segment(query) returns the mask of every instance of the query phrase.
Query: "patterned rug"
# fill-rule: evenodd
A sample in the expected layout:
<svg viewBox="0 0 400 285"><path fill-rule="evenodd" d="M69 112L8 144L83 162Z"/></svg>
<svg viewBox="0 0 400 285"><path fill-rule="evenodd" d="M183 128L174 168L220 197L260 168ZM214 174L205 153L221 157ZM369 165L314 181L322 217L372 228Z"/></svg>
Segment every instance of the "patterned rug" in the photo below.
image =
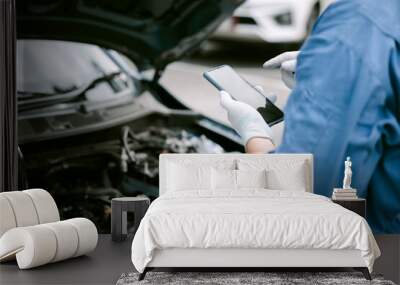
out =
<svg viewBox="0 0 400 285"><path fill-rule="evenodd" d="M382 276L372 275L373 281L366 280L361 273L357 272L148 272L144 280L138 281L138 273L132 273L122 274L115 285L132 285L141 284L139 285L154 284L161 285L165 284L176 285L197 284L230 285L264 284L269 285L292 285L303 284L354 285L363 284L396 285L392 281L384 280Z"/></svg>

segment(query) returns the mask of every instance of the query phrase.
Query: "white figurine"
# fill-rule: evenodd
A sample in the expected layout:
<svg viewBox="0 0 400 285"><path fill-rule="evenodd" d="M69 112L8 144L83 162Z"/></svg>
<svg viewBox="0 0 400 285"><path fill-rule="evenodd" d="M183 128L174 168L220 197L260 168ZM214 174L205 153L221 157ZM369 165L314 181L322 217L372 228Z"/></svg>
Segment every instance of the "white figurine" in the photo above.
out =
<svg viewBox="0 0 400 285"><path fill-rule="evenodd" d="M351 185L352 175L352 168L351 170L352 163L349 156L348 158L347 156L345 163L344 161L345 165L344 177L343 184L343 189L352 189Z"/></svg>

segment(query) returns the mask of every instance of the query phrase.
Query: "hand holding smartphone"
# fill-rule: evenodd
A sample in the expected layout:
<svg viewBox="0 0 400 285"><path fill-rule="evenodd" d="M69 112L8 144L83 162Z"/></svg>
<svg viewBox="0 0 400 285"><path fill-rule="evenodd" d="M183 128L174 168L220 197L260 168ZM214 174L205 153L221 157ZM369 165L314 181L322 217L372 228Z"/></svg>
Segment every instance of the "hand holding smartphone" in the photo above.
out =
<svg viewBox="0 0 400 285"><path fill-rule="evenodd" d="M271 126L282 121L284 116L283 112L254 87L234 71L232 67L228 65L222 65L204 73L203 76L220 91L224 90L230 94L234 100L243 102L253 107L259 112L266 122L267 124Z"/></svg>

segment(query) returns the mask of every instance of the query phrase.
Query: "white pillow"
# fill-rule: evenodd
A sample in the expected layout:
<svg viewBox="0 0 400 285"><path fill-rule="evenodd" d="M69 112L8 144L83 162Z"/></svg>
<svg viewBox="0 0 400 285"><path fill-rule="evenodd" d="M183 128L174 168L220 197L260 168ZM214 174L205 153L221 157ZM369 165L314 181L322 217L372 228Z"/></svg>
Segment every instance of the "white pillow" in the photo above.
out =
<svg viewBox="0 0 400 285"><path fill-rule="evenodd" d="M267 183L266 170L264 169L262 170L235 170L236 174L237 188L267 188Z"/></svg>
<svg viewBox="0 0 400 285"><path fill-rule="evenodd" d="M203 189L211 189L211 168L202 166L187 166L179 164L170 163L168 167L167 173L168 173L167 186L168 190L173 191L198 190Z"/></svg>
<svg viewBox="0 0 400 285"><path fill-rule="evenodd" d="M237 164L239 170L256 170L265 169L266 171L267 189L276 190L305 191L311 188L310 183L312 183L309 178L310 166L308 162L303 160L288 158L284 159L276 157L271 158L257 159L238 159Z"/></svg>
<svg viewBox="0 0 400 285"><path fill-rule="evenodd" d="M212 190L219 192L225 190L232 191L237 190L241 188L267 188L266 174L266 170L238 170L220 169L212 168Z"/></svg>
<svg viewBox="0 0 400 285"><path fill-rule="evenodd" d="M267 189L277 190L298 191L306 192L307 186L306 165L303 163L299 164L296 164L292 167L284 170L272 169L266 171Z"/></svg>
<svg viewBox="0 0 400 285"><path fill-rule="evenodd" d="M212 168L212 189L215 190L227 190L231 191L236 190L236 170L226 169L220 169Z"/></svg>

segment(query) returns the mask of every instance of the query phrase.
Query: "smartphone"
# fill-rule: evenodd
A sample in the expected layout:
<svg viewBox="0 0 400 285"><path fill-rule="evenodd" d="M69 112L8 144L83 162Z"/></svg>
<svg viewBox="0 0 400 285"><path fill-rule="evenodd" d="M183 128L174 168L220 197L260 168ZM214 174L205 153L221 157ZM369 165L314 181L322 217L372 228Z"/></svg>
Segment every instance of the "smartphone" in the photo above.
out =
<svg viewBox="0 0 400 285"><path fill-rule="evenodd" d="M271 126L280 122L283 120L284 116L283 112L269 100L253 86L234 71L232 67L228 65L223 65L203 73L203 76L220 91L224 90L230 94L234 100L240 101L248 104L256 109L261 115L267 123L267 124Z"/></svg>

